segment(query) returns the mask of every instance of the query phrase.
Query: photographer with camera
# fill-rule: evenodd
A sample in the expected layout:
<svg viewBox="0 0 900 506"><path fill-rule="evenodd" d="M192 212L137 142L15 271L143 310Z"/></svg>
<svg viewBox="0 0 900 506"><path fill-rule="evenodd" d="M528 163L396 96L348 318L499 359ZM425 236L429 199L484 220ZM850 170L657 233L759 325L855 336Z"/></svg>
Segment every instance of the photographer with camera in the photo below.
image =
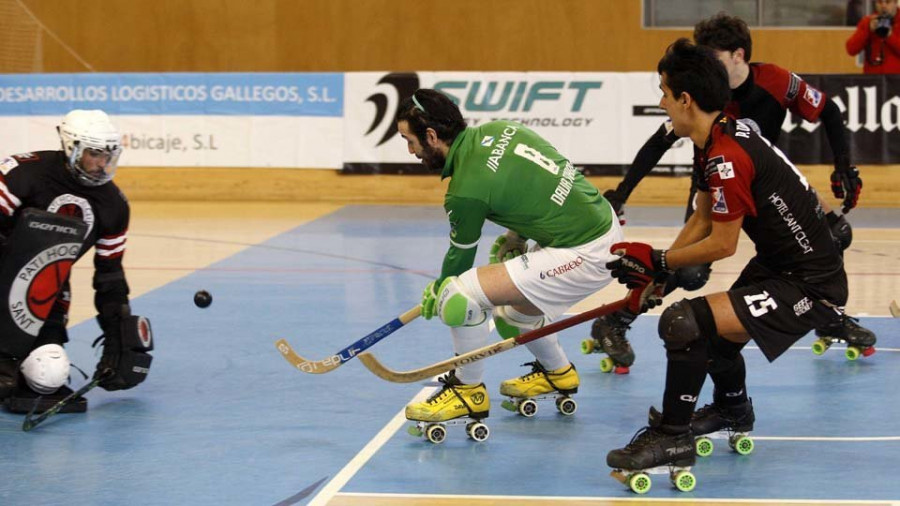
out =
<svg viewBox="0 0 900 506"><path fill-rule="evenodd" d="M874 4L876 12L865 17L858 23L856 30L846 43L846 48L849 55L854 56L865 50L864 69L864 74L895 74L900 73L900 32L897 14L898 0L875 0Z"/></svg>

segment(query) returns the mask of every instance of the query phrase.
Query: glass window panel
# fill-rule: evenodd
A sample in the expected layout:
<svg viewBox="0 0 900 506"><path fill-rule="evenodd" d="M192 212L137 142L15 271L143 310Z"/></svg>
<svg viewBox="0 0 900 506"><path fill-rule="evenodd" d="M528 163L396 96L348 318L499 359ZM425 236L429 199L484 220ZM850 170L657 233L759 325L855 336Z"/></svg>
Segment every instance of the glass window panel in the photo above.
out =
<svg viewBox="0 0 900 506"><path fill-rule="evenodd" d="M847 0L762 0L763 18L762 22L763 26L842 26L846 25L847 8L848 4Z"/></svg>
<svg viewBox="0 0 900 506"><path fill-rule="evenodd" d="M717 13L723 11L742 18L751 26L757 25L758 15L758 0L644 0L645 27L693 27L696 23Z"/></svg>

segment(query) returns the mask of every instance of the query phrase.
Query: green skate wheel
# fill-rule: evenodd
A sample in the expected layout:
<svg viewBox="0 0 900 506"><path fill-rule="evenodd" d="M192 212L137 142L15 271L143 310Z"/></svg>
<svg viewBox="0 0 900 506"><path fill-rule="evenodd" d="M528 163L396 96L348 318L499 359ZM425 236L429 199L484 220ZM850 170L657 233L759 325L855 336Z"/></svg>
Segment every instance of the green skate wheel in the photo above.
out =
<svg viewBox="0 0 900 506"><path fill-rule="evenodd" d="M420 437L423 435L423 431L416 425L415 425L408 427L407 431L407 433L416 437Z"/></svg>
<svg viewBox="0 0 900 506"><path fill-rule="evenodd" d="M440 444L445 440L446 436L446 430L443 426L438 424L434 424L427 427L425 433L426 437L431 443L436 444Z"/></svg>
<svg viewBox="0 0 900 506"><path fill-rule="evenodd" d="M681 492L690 492L696 487L696 477L689 471L680 471L676 473L673 473L670 479L673 485Z"/></svg>
<svg viewBox="0 0 900 506"><path fill-rule="evenodd" d="M714 447L713 441L707 437L700 437L696 439L695 444L696 454L701 457L707 457L713 453Z"/></svg>
<svg viewBox="0 0 900 506"><path fill-rule="evenodd" d="M612 359L608 357L600 360L600 368L601 372L605 373L609 373L614 369L615 365Z"/></svg>
<svg viewBox="0 0 900 506"><path fill-rule="evenodd" d="M858 359L861 353L858 347L852 346L848 346L845 352L845 356L848 361L854 361Z"/></svg>
<svg viewBox="0 0 900 506"><path fill-rule="evenodd" d="M642 472L631 475L628 479L629 488L634 492L638 494L645 494L651 489L652 483L650 476L645 473Z"/></svg>
<svg viewBox="0 0 900 506"><path fill-rule="evenodd" d="M595 347L593 339L584 339L581 343L581 352L584 354L589 354L593 352Z"/></svg>
<svg viewBox="0 0 900 506"><path fill-rule="evenodd" d="M812 350L815 355L820 355L824 354L829 347L831 345L824 340L822 339L817 339L812 345Z"/></svg>
<svg viewBox="0 0 900 506"><path fill-rule="evenodd" d="M745 435L735 435L729 438L729 445L734 451L741 455L749 455L753 450L755 445L754 444L753 439Z"/></svg>

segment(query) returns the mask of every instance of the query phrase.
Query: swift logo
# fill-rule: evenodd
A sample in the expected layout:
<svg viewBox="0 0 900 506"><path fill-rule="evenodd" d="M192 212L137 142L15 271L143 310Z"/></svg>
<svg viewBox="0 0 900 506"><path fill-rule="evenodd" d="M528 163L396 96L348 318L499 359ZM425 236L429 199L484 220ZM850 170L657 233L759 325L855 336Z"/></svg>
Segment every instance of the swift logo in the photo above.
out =
<svg viewBox="0 0 900 506"><path fill-rule="evenodd" d="M377 92L369 96L366 101L371 103L376 107L375 116L365 135L367 136L378 129L385 120L390 122L386 131L376 146L381 146L398 133L395 120L397 109L388 114L389 97L384 93ZM386 84L393 87L396 95L397 108L401 100L411 96L420 86L418 75L414 73L390 73L381 78L377 84Z"/></svg>

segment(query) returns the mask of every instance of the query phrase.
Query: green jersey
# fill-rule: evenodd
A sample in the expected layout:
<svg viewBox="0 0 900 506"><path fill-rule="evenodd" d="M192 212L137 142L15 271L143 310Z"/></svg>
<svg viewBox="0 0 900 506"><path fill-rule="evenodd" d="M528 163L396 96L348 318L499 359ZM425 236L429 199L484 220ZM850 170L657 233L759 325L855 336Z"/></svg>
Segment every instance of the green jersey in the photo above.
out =
<svg viewBox="0 0 900 506"><path fill-rule="evenodd" d="M441 176L451 178L445 198L444 207L451 224L450 247L444 259L441 278L458 275L472 267L483 224L486 219L516 232L521 236L535 241L543 247L572 247L584 244L604 234L610 229L613 219L611 207L597 190L547 141L523 125L509 121L495 121L465 130L453 141Z"/></svg>

